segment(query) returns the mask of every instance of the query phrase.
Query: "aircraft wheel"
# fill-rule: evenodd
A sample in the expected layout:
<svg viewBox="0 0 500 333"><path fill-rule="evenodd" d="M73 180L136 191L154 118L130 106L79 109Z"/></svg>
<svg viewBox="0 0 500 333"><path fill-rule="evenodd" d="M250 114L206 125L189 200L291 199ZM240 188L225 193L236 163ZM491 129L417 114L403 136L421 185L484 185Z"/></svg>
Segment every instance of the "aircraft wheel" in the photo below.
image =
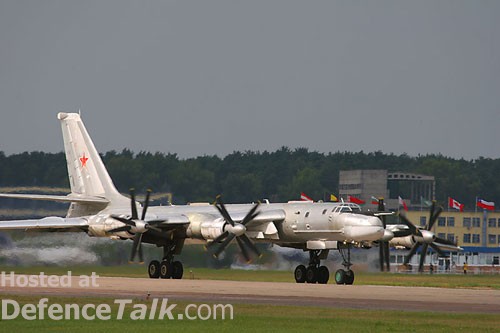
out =
<svg viewBox="0 0 500 333"><path fill-rule="evenodd" d="M172 278L175 279L182 279L183 273L183 266L181 262L179 261L174 261L172 265L173 267L172 274Z"/></svg>
<svg viewBox="0 0 500 333"><path fill-rule="evenodd" d="M317 272L317 282L320 284L327 284L329 279L329 271L327 267L325 266L320 266Z"/></svg>
<svg viewBox="0 0 500 333"><path fill-rule="evenodd" d="M344 269L340 269L336 271L335 276L335 280L337 284L345 284L346 282L346 271L342 270Z"/></svg>
<svg viewBox="0 0 500 333"><path fill-rule="evenodd" d="M164 279L168 279L171 278L173 269L173 264L165 260L161 262L160 267L160 278Z"/></svg>
<svg viewBox="0 0 500 333"><path fill-rule="evenodd" d="M300 265L296 267L294 274L295 279L297 283L304 283L306 280L306 269L304 265Z"/></svg>
<svg viewBox="0 0 500 333"><path fill-rule="evenodd" d="M352 270L348 270L346 273L346 275L345 284L350 285L352 285L354 281L354 272Z"/></svg>
<svg viewBox="0 0 500 333"><path fill-rule="evenodd" d="M318 269L314 266L309 266L306 271L306 282L309 283L316 283L318 278Z"/></svg>
<svg viewBox="0 0 500 333"><path fill-rule="evenodd" d="M150 278L159 278L160 274L160 262L156 260L154 260L150 262L148 268L148 273Z"/></svg>

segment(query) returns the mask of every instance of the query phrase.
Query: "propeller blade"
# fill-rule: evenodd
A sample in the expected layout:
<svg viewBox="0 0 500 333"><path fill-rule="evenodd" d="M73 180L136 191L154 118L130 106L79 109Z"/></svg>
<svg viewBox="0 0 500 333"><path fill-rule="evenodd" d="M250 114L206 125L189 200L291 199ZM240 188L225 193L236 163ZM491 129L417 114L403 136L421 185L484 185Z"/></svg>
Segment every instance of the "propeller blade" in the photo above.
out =
<svg viewBox="0 0 500 333"><path fill-rule="evenodd" d="M426 230L431 230L437 220L443 209L440 205L434 213L432 220L429 221L428 229Z"/></svg>
<svg viewBox="0 0 500 333"><path fill-rule="evenodd" d="M158 219L156 220L149 220L144 222L146 222L151 226L157 225L162 223L167 221L163 219Z"/></svg>
<svg viewBox="0 0 500 333"><path fill-rule="evenodd" d="M236 237L237 242L240 249L247 262L250 262L251 260L251 259L245 246L244 245L243 241L239 238L241 237Z"/></svg>
<svg viewBox="0 0 500 333"><path fill-rule="evenodd" d="M125 226L124 226L112 229L106 232L111 233L112 233L124 231L130 231L131 227L132 226L127 225Z"/></svg>
<svg viewBox="0 0 500 333"><path fill-rule="evenodd" d="M111 215L110 217L123 223L130 226L134 226L136 225L135 222L127 218L125 218L115 215Z"/></svg>
<svg viewBox="0 0 500 333"><path fill-rule="evenodd" d="M390 272L390 255L389 242L383 242L385 258L386 266L387 271Z"/></svg>
<svg viewBox="0 0 500 333"><path fill-rule="evenodd" d="M227 246L235 237L235 235L233 234L229 234L228 232L228 237L221 243L218 249L214 252L213 256L216 258L224 251Z"/></svg>
<svg viewBox="0 0 500 333"><path fill-rule="evenodd" d="M438 253L441 257L445 257L446 255L447 254L438 247L438 246L433 243L428 244L430 245L432 249Z"/></svg>
<svg viewBox="0 0 500 333"><path fill-rule="evenodd" d="M139 244L138 251L139 259L139 263L142 264L144 263L143 255L142 244L142 240Z"/></svg>
<svg viewBox="0 0 500 333"><path fill-rule="evenodd" d="M419 272L423 272L423 269L425 258L427 254L428 246L430 244L424 243L420 254L419 271Z"/></svg>
<svg viewBox="0 0 500 333"><path fill-rule="evenodd" d="M454 242L449 240L437 237L436 237L434 241L437 243L445 244L446 245L457 246L457 243Z"/></svg>
<svg viewBox="0 0 500 333"><path fill-rule="evenodd" d="M137 251L142 239L142 233L136 233L133 240L133 246L130 259L130 262L133 262L137 253Z"/></svg>
<svg viewBox="0 0 500 333"><path fill-rule="evenodd" d="M257 248L248 237L246 234L244 234L238 237L244 242L247 247L251 250L259 257L261 256L261 254L259 250Z"/></svg>
<svg viewBox="0 0 500 333"><path fill-rule="evenodd" d="M235 225L234 222L225 207L225 206L220 198L220 196L219 196L215 199L217 200L215 206L223 217L226 222L227 222L233 226Z"/></svg>
<svg viewBox="0 0 500 333"><path fill-rule="evenodd" d="M384 270L384 241L380 241L379 248L379 259L380 269L382 273Z"/></svg>
<svg viewBox="0 0 500 333"><path fill-rule="evenodd" d="M378 206L377 210L380 212L385 211L384 199L383 198L379 198L378 201Z"/></svg>
<svg viewBox="0 0 500 333"><path fill-rule="evenodd" d="M228 231L224 231L223 233L216 238L211 242L206 245L207 249L211 248L212 247L220 242L227 237L229 233Z"/></svg>
<svg viewBox="0 0 500 333"><path fill-rule="evenodd" d="M137 210L135 198L135 190L136 189L132 188L130 190L131 203L131 207L132 215L131 219L135 220L138 219L138 215Z"/></svg>
<svg viewBox="0 0 500 333"><path fill-rule="evenodd" d="M415 243L411 249L409 253L406 257L404 261L403 265L407 265L411 259L418 249L418 247L422 244L418 243Z"/></svg>
<svg viewBox="0 0 500 333"><path fill-rule="evenodd" d="M260 204L258 203L257 202L247 214L242 221L241 224L245 225L251 221L260 213L257 212L256 214L255 212L258 208Z"/></svg>
<svg viewBox="0 0 500 333"><path fill-rule="evenodd" d="M151 189L148 189L147 191L145 200L144 205L142 212L142 215L141 220L145 221L146 214L149 204L150 197L151 191Z"/></svg>
<svg viewBox="0 0 500 333"><path fill-rule="evenodd" d="M409 229L407 230L405 230L393 231L394 237L405 237L411 235L412 235L412 231Z"/></svg>
<svg viewBox="0 0 500 333"><path fill-rule="evenodd" d="M410 228L412 234L419 236L421 236L422 235L418 228L410 221L409 220L405 215L399 215L400 219Z"/></svg>

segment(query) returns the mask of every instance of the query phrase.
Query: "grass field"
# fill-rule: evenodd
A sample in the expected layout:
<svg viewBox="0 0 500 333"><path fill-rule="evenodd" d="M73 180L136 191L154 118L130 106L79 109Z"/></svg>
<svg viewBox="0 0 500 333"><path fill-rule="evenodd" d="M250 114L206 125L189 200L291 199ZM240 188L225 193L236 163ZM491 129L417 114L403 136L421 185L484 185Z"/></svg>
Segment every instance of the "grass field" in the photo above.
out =
<svg viewBox="0 0 500 333"><path fill-rule="evenodd" d="M118 308L114 298L74 297L47 296L50 304L108 304L112 307L111 320L37 320L29 321L20 316L13 320L0 320L0 332L156 332L160 331L207 332L252 332L261 331L284 332L329 332L333 331L346 332L454 332L461 331L500 332L500 319L499 315L438 313L425 312L346 309L306 306L285 306L242 304L233 303L234 319L185 320L134 320L130 319L131 307L127 307L123 320L116 320ZM358 272L355 284L411 286L424 286L458 288L500 289L500 275L412 275ZM87 266L65 267L48 266L19 268L19 267L0 266L0 271L30 274L66 274L68 270L74 275L88 275L94 272L101 276L146 277L146 266ZM185 278L248 281L268 281L293 282L292 272L257 270L259 271L223 269L219 270L185 267ZM37 304L42 296L27 296L5 295L0 294L0 299L12 299L22 304ZM178 304L173 312L175 318L185 310L187 303L169 300L174 303ZM149 304L152 300L135 299L133 304Z"/></svg>
<svg viewBox="0 0 500 333"><path fill-rule="evenodd" d="M202 332L258 332L262 331L273 332L330 332L335 331L344 332L498 332L500 325L499 315L465 314L364 310L322 308L318 307L286 306L234 304L233 320L228 319L162 320L130 320L130 307L126 310L122 320L117 320L118 306L113 299L103 298L80 298L50 297L49 304L66 304L75 303L81 306L85 304L109 304L112 310L110 320L63 320L57 321L48 319L28 321L20 317L19 318L0 322L0 331L5 332L153 332L163 331ZM9 295L4 298L16 299L20 304L37 304L40 297L19 296L13 297ZM175 318L185 311L187 303L175 302L177 306L173 312ZM150 308L149 300L134 300L134 304L145 304Z"/></svg>
<svg viewBox="0 0 500 333"><path fill-rule="evenodd" d="M408 274L376 273L356 272L355 284L362 285L418 286L427 287L458 288L500 289L500 275L474 275L436 274L432 275L426 274ZM66 267L50 266L20 267L0 266L0 271L8 272L13 271L22 274L38 274L42 272L48 274L61 275L66 274L69 269L75 275L88 275L93 272L101 276L115 276L145 278L147 274L145 265L125 265L123 266L84 266ZM220 269L194 268L185 267L184 274L185 279L231 280L238 281L253 281L294 282L292 271L253 270ZM332 279L328 283L334 283Z"/></svg>

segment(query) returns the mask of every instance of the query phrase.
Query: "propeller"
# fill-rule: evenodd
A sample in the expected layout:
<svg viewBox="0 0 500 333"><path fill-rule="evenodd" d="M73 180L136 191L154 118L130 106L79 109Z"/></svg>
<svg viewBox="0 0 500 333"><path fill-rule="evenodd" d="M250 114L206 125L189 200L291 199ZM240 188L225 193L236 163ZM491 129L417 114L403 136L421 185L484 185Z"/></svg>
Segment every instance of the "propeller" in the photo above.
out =
<svg viewBox="0 0 500 333"><path fill-rule="evenodd" d="M161 232L161 230L155 226L165 221L161 220L145 221L146 214L149 204L151 191L149 188L147 191L145 200L141 215L141 219L139 219L135 199L135 191L132 187L130 190L131 208L131 216L127 218L116 215L111 215L112 218L126 225L119 227L109 230L108 233L113 233L126 231L134 234L132 252L129 261L133 262L138 254L140 264L143 263L142 238L144 233L150 230Z"/></svg>
<svg viewBox="0 0 500 333"><path fill-rule="evenodd" d="M223 228L224 232L207 245L207 249L216 248L212 255L216 258L226 249L233 239L236 239L238 245L247 262L251 261L249 250L260 257L261 253L245 233L246 233L246 225L254 219L260 213L256 211L261 203L256 203L246 215L240 223L234 222L227 210L219 194L214 205L224 219L226 223Z"/></svg>
<svg viewBox="0 0 500 333"><path fill-rule="evenodd" d="M443 209L441 206L436 208L436 202L433 200L430 211L428 224L422 229L418 228L404 215L400 215L400 219L409 227L412 236L415 243L410 250L409 254L406 257L403 265L407 265L412 258L421 246L422 246L419 264L419 272L423 272L423 268L428 249L429 246L443 257L446 254L435 244L438 243L454 246L458 246L455 242L435 236L435 235L431 230L437 220Z"/></svg>
<svg viewBox="0 0 500 333"><path fill-rule="evenodd" d="M380 240L379 243L379 259L380 269L383 273L385 271L384 266L384 264L386 269L389 273L390 271L390 260L389 245L389 241ZM379 198L378 201L378 206L377 211L381 212L385 211L385 207L384 200L383 198ZM387 216L383 215L380 217L383 224L384 230L386 227L386 217Z"/></svg>

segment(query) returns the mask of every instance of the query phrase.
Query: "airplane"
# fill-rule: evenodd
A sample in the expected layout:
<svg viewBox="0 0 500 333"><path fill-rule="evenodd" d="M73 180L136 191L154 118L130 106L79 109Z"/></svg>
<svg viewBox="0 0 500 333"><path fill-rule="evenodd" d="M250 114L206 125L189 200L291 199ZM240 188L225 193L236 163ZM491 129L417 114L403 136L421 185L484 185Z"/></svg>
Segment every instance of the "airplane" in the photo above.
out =
<svg viewBox="0 0 500 333"><path fill-rule="evenodd" d="M411 259L416 253L420 246L422 246L418 271L423 273L423 267L428 251L429 246L442 257L447 257L445 251L452 252L456 252L463 251L463 248L457 245L457 242L439 237L431 230L443 210L442 206L437 206L436 202L434 199L430 208L428 223L424 226L417 226L410 221L404 214L399 214L399 219L400 223L394 224L387 224L385 218L387 216L393 214L393 212L385 212L384 199L379 197L378 202L377 215L381 217L382 222L386 231L386 237L377 241L379 248L379 259L381 271L390 271L390 260L389 247L410 249L410 252L405 257L403 265L408 266Z"/></svg>
<svg viewBox="0 0 500 333"><path fill-rule="evenodd" d="M265 242L309 252L309 265L298 265L293 273L297 283L312 283L327 284L330 274L326 266L321 265L321 260L326 259L330 250L338 250L342 256L344 269L337 270L334 275L336 284L354 284L354 273L351 269L350 250L354 247L362 247L364 243L388 237L381 220L376 216L363 215L359 206L353 203L292 201L284 203L224 204L221 197L217 197L215 204L203 203L192 203L187 205L149 206L150 191L148 189L143 206L135 200L135 191L131 189L129 198L119 193L106 169L82 120L80 114L59 112L57 116L61 124L71 193L65 196L32 194L0 194L0 197L9 198L58 201L70 203L66 217L47 217L36 220L22 220L0 221L0 230L16 230L84 232L90 236L134 241L129 261L134 261L137 256L143 262L142 243L153 244L164 249L161 260L152 260L148 266L149 278L181 279L184 271L182 263L174 258L181 253L186 239L199 239L207 242L206 246L216 258L235 239L243 255L249 262L252 255L261 255L254 242Z"/></svg>

